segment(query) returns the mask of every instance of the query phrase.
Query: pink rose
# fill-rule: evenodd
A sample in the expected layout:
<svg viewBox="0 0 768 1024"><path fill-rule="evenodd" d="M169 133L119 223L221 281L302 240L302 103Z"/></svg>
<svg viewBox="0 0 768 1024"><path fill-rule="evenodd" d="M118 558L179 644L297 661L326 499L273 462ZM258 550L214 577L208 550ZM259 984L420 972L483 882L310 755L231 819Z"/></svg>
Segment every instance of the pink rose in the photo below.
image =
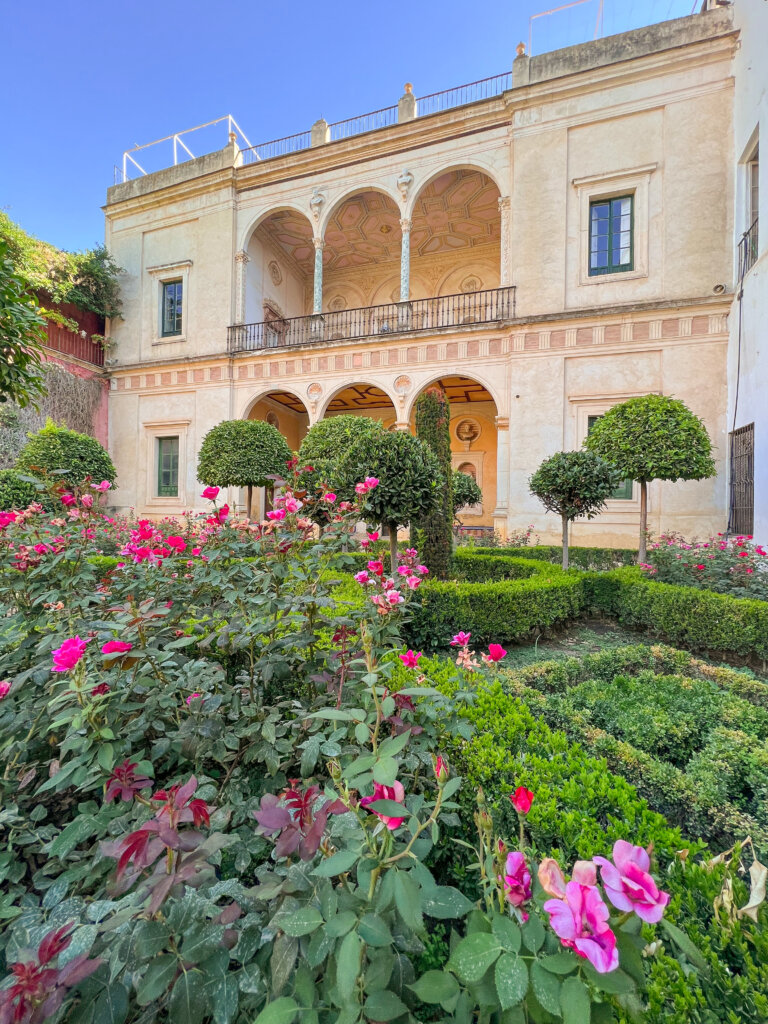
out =
<svg viewBox="0 0 768 1024"><path fill-rule="evenodd" d="M518 787L513 794L510 794L510 801L517 812L521 814L526 814L530 811L534 798L533 792L523 787Z"/></svg>
<svg viewBox="0 0 768 1024"><path fill-rule="evenodd" d="M131 650L133 646L130 642L115 640L111 640L102 645L101 650L102 654L125 653Z"/></svg>
<svg viewBox="0 0 768 1024"><path fill-rule="evenodd" d="M434 768L436 778L438 783L447 781L449 772L447 764L442 756L438 755L435 761ZM402 699L410 701L410 698L404 698Z"/></svg>
<svg viewBox="0 0 768 1024"><path fill-rule="evenodd" d="M404 598L399 592L395 590L387 591L386 599L390 606L395 606L404 602Z"/></svg>
<svg viewBox="0 0 768 1024"><path fill-rule="evenodd" d="M285 509L277 509L266 512L267 518L273 521L280 521L285 519L286 513Z"/></svg>
<svg viewBox="0 0 768 1024"><path fill-rule="evenodd" d="M286 512L291 513L295 513L299 511L302 507L303 503L292 497L291 497L286 500L284 505Z"/></svg>
<svg viewBox="0 0 768 1024"><path fill-rule="evenodd" d="M0 682L0 699L6 698L11 689L11 685L10 681L5 680L5 681Z"/></svg>
<svg viewBox="0 0 768 1024"><path fill-rule="evenodd" d="M399 657L403 664L407 668L417 668L419 659L423 656L423 652L416 653L410 649L404 654L400 654Z"/></svg>
<svg viewBox="0 0 768 1024"><path fill-rule="evenodd" d="M365 483L357 483L355 486L355 492L359 495L365 494L368 489Z"/></svg>
<svg viewBox="0 0 768 1024"><path fill-rule="evenodd" d="M224 504L218 511L217 515L219 522L224 522L228 518L230 511L228 504Z"/></svg>
<svg viewBox="0 0 768 1024"><path fill-rule="evenodd" d="M52 652L53 664L52 671L59 672L65 672L71 670L81 659L85 651L88 641L82 639L78 636L64 640L59 648Z"/></svg>
<svg viewBox="0 0 768 1024"><path fill-rule="evenodd" d="M487 657L490 662L498 662L506 656L507 652L500 644L489 644L489 649Z"/></svg>
<svg viewBox="0 0 768 1024"><path fill-rule="evenodd" d="M565 879L559 866L553 858L544 858L539 865L538 874L538 878L543 890L552 896L562 899L565 899Z"/></svg>
<svg viewBox="0 0 768 1024"><path fill-rule="evenodd" d="M380 561L368 561L367 566L368 570L378 576L382 576L384 569L383 563Z"/></svg>
<svg viewBox="0 0 768 1024"><path fill-rule="evenodd" d="M450 643L451 646L468 646L471 637L471 633L461 631L455 635Z"/></svg>
<svg viewBox="0 0 768 1024"><path fill-rule="evenodd" d="M186 702L188 706L191 705L192 701L196 699L201 699L202 695L198 692L194 692L186 698Z"/></svg>
<svg viewBox="0 0 768 1024"><path fill-rule="evenodd" d="M507 901L514 907L519 908L532 897L531 882L531 875L523 854L519 852L510 852L507 856L504 879L504 888Z"/></svg>
<svg viewBox="0 0 768 1024"><path fill-rule="evenodd" d="M392 786L387 786L374 782L374 795L360 799L360 806L365 807L379 800L390 800L399 803L404 803L405 795L403 785L396 779ZM406 817L390 817L375 811L371 811L383 822L390 831L394 831L402 825Z"/></svg>
<svg viewBox="0 0 768 1024"><path fill-rule="evenodd" d="M366 488L370 490L376 488L379 483L379 479L374 477L365 477L365 482Z"/></svg>
<svg viewBox="0 0 768 1024"><path fill-rule="evenodd" d="M74 496L70 493L66 493L61 496L61 503L66 506L71 506L75 504L76 500Z"/></svg>
<svg viewBox="0 0 768 1024"><path fill-rule="evenodd" d="M183 552L186 548L186 544L183 537L176 535L167 537L167 544L179 553Z"/></svg>
<svg viewBox="0 0 768 1024"><path fill-rule="evenodd" d="M202 497L208 500L214 501L217 497L220 491L220 488L216 486L207 486L202 493Z"/></svg>
<svg viewBox="0 0 768 1024"><path fill-rule="evenodd" d="M376 531L372 532L368 532L367 537L370 542L374 542L378 541L379 537L379 532Z"/></svg>
<svg viewBox="0 0 768 1024"><path fill-rule="evenodd" d="M93 495L89 494L84 494L81 498L81 504L87 508L92 508L94 500Z"/></svg>
<svg viewBox="0 0 768 1024"><path fill-rule="evenodd" d="M363 584L367 583L369 581L369 577L367 572L363 570L355 574L354 578L358 583Z"/></svg>
<svg viewBox="0 0 768 1024"><path fill-rule="evenodd" d="M416 576L408 576L406 579L406 583L411 590L415 590L419 587L421 583L421 579Z"/></svg>
<svg viewBox="0 0 768 1024"><path fill-rule="evenodd" d="M662 917L670 898L669 894L659 890L649 872L650 858L647 851L624 840L616 840L613 849L613 864L604 857L595 857L593 861L600 866L601 878L608 898L617 909L624 911L633 911L646 923L657 923Z"/></svg>
<svg viewBox="0 0 768 1024"><path fill-rule="evenodd" d="M323 494L322 499L328 503L332 503L337 500L337 496L334 492L330 492L330 491Z"/></svg>
<svg viewBox="0 0 768 1024"><path fill-rule="evenodd" d="M590 962L599 973L607 973L618 968L619 959L615 935L608 924L609 910L603 901L597 888L572 881L565 886L565 895L563 899L551 899L544 904L544 910L549 914L551 926L561 940L562 944Z"/></svg>
<svg viewBox="0 0 768 1024"><path fill-rule="evenodd" d="M98 484L92 484L90 485L93 489L103 493L111 488L111 483L107 480L103 480Z"/></svg>

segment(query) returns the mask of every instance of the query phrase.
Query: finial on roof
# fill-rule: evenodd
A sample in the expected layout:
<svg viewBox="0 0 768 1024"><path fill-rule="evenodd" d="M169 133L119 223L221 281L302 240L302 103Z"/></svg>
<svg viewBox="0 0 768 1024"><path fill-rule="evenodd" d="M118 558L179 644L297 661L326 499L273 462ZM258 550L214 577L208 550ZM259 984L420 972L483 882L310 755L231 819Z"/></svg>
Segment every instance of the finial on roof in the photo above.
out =
<svg viewBox="0 0 768 1024"><path fill-rule="evenodd" d="M405 93L408 94L412 93L413 89L413 87L412 83L408 82L406 82L404 87Z"/></svg>
<svg viewBox="0 0 768 1024"><path fill-rule="evenodd" d="M521 41L518 44L516 48L516 53L518 57L525 55L526 49L525 43Z"/></svg>

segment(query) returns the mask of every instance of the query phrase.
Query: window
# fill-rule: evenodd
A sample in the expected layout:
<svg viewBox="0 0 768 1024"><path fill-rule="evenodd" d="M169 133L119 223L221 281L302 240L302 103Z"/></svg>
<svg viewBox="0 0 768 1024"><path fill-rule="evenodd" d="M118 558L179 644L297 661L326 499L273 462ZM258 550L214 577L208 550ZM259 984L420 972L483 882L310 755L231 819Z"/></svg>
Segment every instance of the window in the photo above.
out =
<svg viewBox="0 0 768 1024"><path fill-rule="evenodd" d="M157 497L178 497L179 485L179 436L157 438Z"/></svg>
<svg viewBox="0 0 768 1024"><path fill-rule="evenodd" d="M633 241L634 195L627 195L620 197L590 202L590 214L589 237L590 242L589 261L589 275L593 276L633 270Z"/></svg>
<svg viewBox="0 0 768 1024"><path fill-rule="evenodd" d="M754 526L754 422L730 433L730 452L731 456L730 475L730 499L729 530L737 534L752 535Z"/></svg>
<svg viewBox="0 0 768 1024"><path fill-rule="evenodd" d="M182 279L162 283L162 337L182 335L182 309L183 287Z"/></svg>
<svg viewBox="0 0 768 1024"><path fill-rule="evenodd" d="M610 496L610 500L631 500L633 496L633 482L630 478L620 482L617 488ZM588 418L588 433L591 432L595 424L601 417L600 415L590 415Z"/></svg>
<svg viewBox="0 0 768 1024"><path fill-rule="evenodd" d="M751 227L757 220L759 211L759 152L757 148L748 163L748 195L747 228Z"/></svg>

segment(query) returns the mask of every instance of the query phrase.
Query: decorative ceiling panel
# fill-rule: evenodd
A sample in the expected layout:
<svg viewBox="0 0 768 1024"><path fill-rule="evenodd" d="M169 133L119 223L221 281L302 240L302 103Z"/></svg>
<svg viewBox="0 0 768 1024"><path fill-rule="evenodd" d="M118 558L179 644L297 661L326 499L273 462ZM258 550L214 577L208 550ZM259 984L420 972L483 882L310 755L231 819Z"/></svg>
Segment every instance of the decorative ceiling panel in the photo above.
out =
<svg viewBox="0 0 768 1024"><path fill-rule="evenodd" d="M361 383L357 383L346 388L331 401L328 407L328 412L353 412L361 410L384 408L393 409L393 404L384 391L375 386Z"/></svg>

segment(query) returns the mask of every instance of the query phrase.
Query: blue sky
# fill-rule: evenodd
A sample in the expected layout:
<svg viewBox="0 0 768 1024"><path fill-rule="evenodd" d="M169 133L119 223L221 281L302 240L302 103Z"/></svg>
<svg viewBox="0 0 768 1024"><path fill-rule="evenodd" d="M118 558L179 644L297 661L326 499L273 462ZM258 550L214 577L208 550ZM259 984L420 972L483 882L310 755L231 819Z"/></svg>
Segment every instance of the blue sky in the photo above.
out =
<svg viewBox="0 0 768 1024"><path fill-rule="evenodd" d="M13 84L3 106L3 141L0 151L0 207L29 232L70 250L91 247L103 238L102 204L123 150L231 113L253 144L305 130L321 115L331 122L396 103L405 81L412 81L417 97L509 70L518 41L528 39L530 16L559 5L560 0L487 0L476 4L449 0L373 4L368 0L328 0L324 5L303 0L239 0L125 0L121 3L85 0L6 3L3 16L3 81ZM533 53L593 38L599 0L590 0L574 8L533 20ZM603 35L691 13L694 0L604 0ZM224 127L206 145L189 141L195 155L225 144Z"/></svg>

